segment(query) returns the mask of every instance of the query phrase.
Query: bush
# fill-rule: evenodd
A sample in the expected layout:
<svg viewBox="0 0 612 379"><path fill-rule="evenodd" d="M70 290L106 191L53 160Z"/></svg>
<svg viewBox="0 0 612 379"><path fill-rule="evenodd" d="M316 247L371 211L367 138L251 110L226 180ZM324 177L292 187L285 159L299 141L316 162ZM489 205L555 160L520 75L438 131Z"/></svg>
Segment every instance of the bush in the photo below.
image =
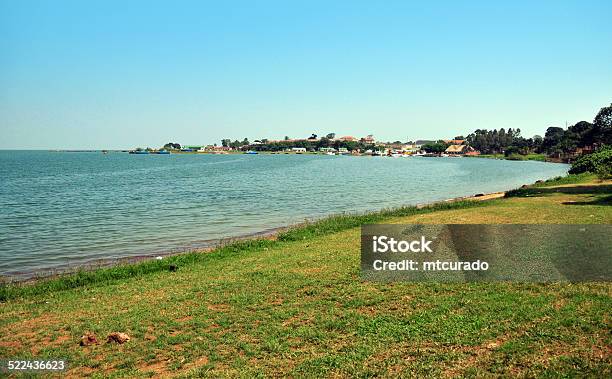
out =
<svg viewBox="0 0 612 379"><path fill-rule="evenodd" d="M587 172L594 173L603 173L612 171L612 146L604 146L597 151L597 152L579 157L572 165L569 171L570 174L575 174Z"/></svg>
<svg viewBox="0 0 612 379"><path fill-rule="evenodd" d="M612 165L608 164L609 165L602 165L597 168L596 173L599 179L603 180L612 179Z"/></svg>

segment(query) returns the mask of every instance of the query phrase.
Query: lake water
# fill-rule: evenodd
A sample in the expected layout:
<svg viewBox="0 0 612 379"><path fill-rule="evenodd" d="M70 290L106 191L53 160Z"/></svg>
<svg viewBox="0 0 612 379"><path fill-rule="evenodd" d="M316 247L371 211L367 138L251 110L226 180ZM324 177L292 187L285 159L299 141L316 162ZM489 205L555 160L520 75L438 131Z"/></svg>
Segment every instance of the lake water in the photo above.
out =
<svg viewBox="0 0 612 379"><path fill-rule="evenodd" d="M568 166L560 164L465 158L402 158L305 155L142 155L29 151L0 151L0 275L23 277L28 275L105 260L180 251L206 246L219 239L247 235L335 213L356 212L430 202L461 196L512 189L524 184L565 174Z"/></svg>

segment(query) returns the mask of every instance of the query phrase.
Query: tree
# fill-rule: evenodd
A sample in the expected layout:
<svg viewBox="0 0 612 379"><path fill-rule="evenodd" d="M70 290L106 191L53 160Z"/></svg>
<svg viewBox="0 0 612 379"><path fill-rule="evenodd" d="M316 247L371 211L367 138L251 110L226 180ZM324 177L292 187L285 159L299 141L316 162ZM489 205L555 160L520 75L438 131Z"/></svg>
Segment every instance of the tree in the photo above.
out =
<svg viewBox="0 0 612 379"><path fill-rule="evenodd" d="M334 133L330 133L326 135L326 138L331 140L335 139L336 134Z"/></svg>
<svg viewBox="0 0 612 379"><path fill-rule="evenodd" d="M545 152L550 153L554 153L562 139L564 134L564 130L559 127L549 127L546 131L544 138L542 147Z"/></svg>
<svg viewBox="0 0 612 379"><path fill-rule="evenodd" d="M532 149L533 147L534 151L538 153L542 151L543 138L539 135L535 135L533 138Z"/></svg>
<svg viewBox="0 0 612 379"><path fill-rule="evenodd" d="M244 138L241 144L244 146L244 145L248 145L250 144L248 139L246 138Z"/></svg>
<svg viewBox="0 0 612 379"><path fill-rule="evenodd" d="M225 147L230 147L231 143L231 140L229 139L222 139L221 142L222 146Z"/></svg>
<svg viewBox="0 0 612 379"><path fill-rule="evenodd" d="M289 136L285 136L284 139L286 141L288 141L290 139Z"/></svg>
<svg viewBox="0 0 612 379"><path fill-rule="evenodd" d="M179 150L181 149L181 145L177 143L174 143L170 142L168 143L167 143L162 147L166 150Z"/></svg>
<svg viewBox="0 0 612 379"><path fill-rule="evenodd" d="M578 146L579 142L579 136L575 133L570 130L566 130L563 135L560 142L556 145L557 150L567 154L568 153L575 151Z"/></svg>
<svg viewBox="0 0 612 379"><path fill-rule="evenodd" d="M314 134L314 133L307 139L312 140L316 140L317 138L317 134Z"/></svg>
<svg viewBox="0 0 612 379"><path fill-rule="evenodd" d="M612 102L610 106L601 108L595 118L593 122L594 127L593 138L594 142L596 143L609 145L612 144Z"/></svg>
<svg viewBox="0 0 612 379"><path fill-rule="evenodd" d="M576 144L579 146L589 146L593 144L594 132L594 126L592 123L585 121L581 121L568 128L568 132L572 134L576 140Z"/></svg>
<svg viewBox="0 0 612 379"><path fill-rule="evenodd" d="M317 143L316 148L317 146L317 149L329 147L331 142L329 138L325 137L322 137Z"/></svg>
<svg viewBox="0 0 612 379"><path fill-rule="evenodd" d="M431 143L423 145L422 148L424 150L428 153L441 153L445 151L447 147L446 144L437 142L435 143Z"/></svg>

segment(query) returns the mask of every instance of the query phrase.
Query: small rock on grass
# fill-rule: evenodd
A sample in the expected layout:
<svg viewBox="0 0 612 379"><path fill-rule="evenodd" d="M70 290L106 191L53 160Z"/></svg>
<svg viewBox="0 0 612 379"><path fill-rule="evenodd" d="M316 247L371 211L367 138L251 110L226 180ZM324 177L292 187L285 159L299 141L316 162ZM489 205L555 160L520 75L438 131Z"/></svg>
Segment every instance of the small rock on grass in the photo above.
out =
<svg viewBox="0 0 612 379"><path fill-rule="evenodd" d="M114 332L109 334L107 338L107 342L111 343L114 342L120 344L122 344L130 340L130 337L125 333L118 332Z"/></svg>
<svg viewBox="0 0 612 379"><path fill-rule="evenodd" d="M80 346L89 346L94 344L98 344L98 341L95 335L95 334L88 332L81 337Z"/></svg>

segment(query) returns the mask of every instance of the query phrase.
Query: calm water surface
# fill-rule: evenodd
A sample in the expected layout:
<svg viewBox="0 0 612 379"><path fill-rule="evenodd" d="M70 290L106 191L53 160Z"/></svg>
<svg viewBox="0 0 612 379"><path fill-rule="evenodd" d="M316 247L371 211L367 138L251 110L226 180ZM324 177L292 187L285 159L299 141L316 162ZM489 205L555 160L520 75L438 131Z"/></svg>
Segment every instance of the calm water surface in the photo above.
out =
<svg viewBox="0 0 612 379"><path fill-rule="evenodd" d="M333 213L363 211L436 201L464 195L505 190L538 180L564 175L568 166L559 164L463 158L404 158L292 155L130 155L123 153L68 153L33 151L0 151L0 275L19 276L106 260L184 250L205 246L218 239L247 235Z"/></svg>

